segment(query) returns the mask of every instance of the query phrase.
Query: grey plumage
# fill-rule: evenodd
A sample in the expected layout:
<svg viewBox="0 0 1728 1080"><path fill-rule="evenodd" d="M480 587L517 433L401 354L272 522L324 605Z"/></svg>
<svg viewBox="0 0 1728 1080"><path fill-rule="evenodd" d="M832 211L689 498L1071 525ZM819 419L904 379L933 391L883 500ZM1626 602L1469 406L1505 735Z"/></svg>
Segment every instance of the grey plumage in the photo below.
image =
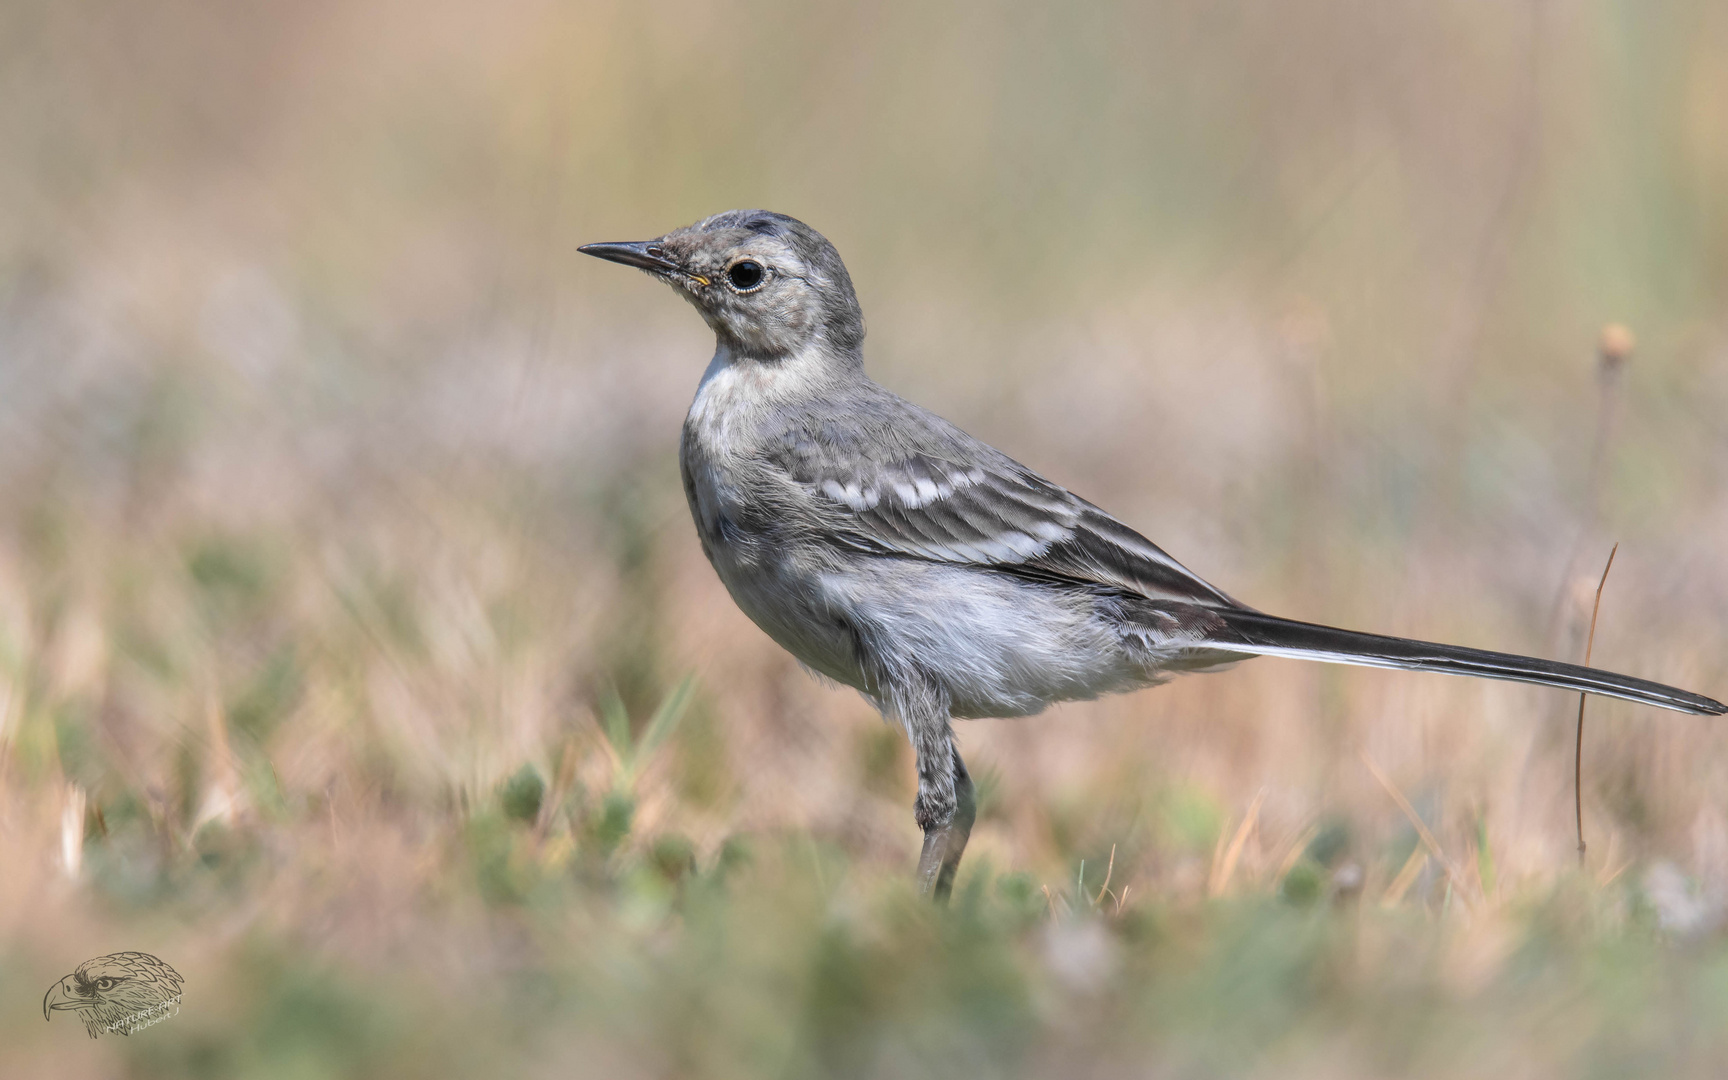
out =
<svg viewBox="0 0 1728 1080"><path fill-rule="evenodd" d="M585 245L583 252L646 269L690 300L716 334L717 346L684 425L680 455L685 489L704 551L742 611L811 670L859 690L907 731L919 762L916 819L927 835L919 878L927 891L946 892L971 825L971 785L951 738L950 719L1029 715L1051 704L1151 685L1177 672L1212 668L1262 654L1509 679L1593 692L1693 713L1720 714L1728 708L1708 698L1627 676L1532 658L1357 633L1266 616L1231 599L1109 514L867 378L862 367L863 319L847 272L832 244L801 222L765 211L731 211L643 243Z"/></svg>

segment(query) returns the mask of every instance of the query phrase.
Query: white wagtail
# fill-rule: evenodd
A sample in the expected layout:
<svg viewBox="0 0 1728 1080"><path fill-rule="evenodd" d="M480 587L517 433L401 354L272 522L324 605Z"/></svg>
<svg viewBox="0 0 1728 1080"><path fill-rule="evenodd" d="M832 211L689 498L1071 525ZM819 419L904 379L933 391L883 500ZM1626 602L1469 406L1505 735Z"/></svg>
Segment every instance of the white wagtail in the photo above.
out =
<svg viewBox="0 0 1728 1080"><path fill-rule="evenodd" d="M916 821L926 834L918 871L921 889L942 897L949 889L976 812L971 781L953 742L950 719L1034 715L1052 703L1149 686L1179 672L1212 669L1260 654L1506 679L1603 694L1695 714L1722 714L1728 705L1646 680L1546 660L1349 631L1266 615L1232 600L1111 515L869 379L862 366L863 318L850 278L835 248L813 229L785 215L753 210L726 212L647 242L587 244L587 254L645 270L689 299L718 337L682 431L682 479L703 550L741 610L809 669L860 691L907 732L917 758Z"/></svg>

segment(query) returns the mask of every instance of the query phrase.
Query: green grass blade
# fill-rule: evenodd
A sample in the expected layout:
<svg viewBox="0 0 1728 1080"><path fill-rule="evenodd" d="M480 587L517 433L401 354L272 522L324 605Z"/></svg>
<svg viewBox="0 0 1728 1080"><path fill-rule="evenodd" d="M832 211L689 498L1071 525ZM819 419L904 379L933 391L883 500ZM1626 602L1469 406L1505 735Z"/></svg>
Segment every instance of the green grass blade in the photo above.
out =
<svg viewBox="0 0 1728 1080"><path fill-rule="evenodd" d="M602 727L608 739L622 762L628 763L631 750L630 728L628 712L622 699L615 689L607 689L600 703Z"/></svg>
<svg viewBox="0 0 1728 1080"><path fill-rule="evenodd" d="M629 756L627 766L632 777L639 772L659 747L674 731L686 712L694 690L695 678L693 674L685 677L664 699L647 725Z"/></svg>

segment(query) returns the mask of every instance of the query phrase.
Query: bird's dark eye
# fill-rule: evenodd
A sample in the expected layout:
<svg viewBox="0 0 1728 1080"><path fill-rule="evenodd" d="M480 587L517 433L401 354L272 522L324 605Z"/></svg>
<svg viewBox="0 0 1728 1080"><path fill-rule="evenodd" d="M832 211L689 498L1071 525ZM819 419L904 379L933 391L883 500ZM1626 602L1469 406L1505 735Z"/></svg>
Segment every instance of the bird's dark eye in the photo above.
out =
<svg viewBox="0 0 1728 1080"><path fill-rule="evenodd" d="M105 977L98 980L96 985L98 989L105 991L112 988L114 981L110 978Z"/></svg>
<svg viewBox="0 0 1728 1080"><path fill-rule="evenodd" d="M761 264L752 260L741 260L728 268L727 273L731 286L740 291L749 291L759 286L764 281L765 269Z"/></svg>

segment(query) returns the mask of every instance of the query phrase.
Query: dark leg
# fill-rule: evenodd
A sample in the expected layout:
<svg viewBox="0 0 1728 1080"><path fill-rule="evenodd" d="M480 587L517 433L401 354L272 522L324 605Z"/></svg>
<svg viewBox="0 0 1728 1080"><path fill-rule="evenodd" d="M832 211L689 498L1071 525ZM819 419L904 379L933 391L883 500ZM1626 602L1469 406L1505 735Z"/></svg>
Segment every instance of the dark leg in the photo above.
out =
<svg viewBox="0 0 1728 1080"><path fill-rule="evenodd" d="M976 814L974 788L958 751L952 751L952 777L955 800L953 812L946 822L925 824L925 834L917 874L920 891L938 903L946 902Z"/></svg>
<svg viewBox="0 0 1728 1080"><path fill-rule="evenodd" d="M941 903L947 898L975 816L975 797L970 777L954 745L947 699L933 679L907 677L887 682L892 689L884 712L903 724L914 749L918 776L918 794L914 804L915 820L925 834L918 872L919 891Z"/></svg>

